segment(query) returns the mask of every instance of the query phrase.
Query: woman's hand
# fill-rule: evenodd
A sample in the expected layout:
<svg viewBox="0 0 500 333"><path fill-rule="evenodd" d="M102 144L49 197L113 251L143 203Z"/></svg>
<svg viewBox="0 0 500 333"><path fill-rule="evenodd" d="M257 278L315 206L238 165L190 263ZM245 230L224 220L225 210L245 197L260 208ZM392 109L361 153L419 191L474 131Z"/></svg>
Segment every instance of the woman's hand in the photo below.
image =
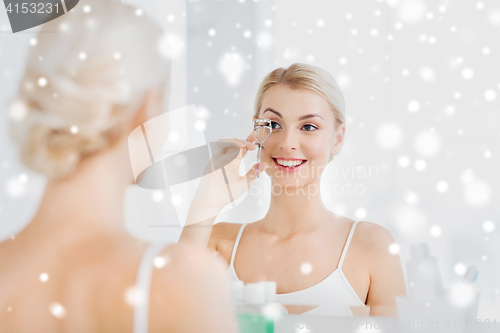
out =
<svg viewBox="0 0 500 333"><path fill-rule="evenodd" d="M246 175L240 177L239 170L241 161L245 156L247 151L244 146L244 140L235 138L236 139L222 139L218 141L214 150L209 164L206 166L204 174L200 181L190 208L200 210L209 214L218 214L227 205L248 191L256 177L255 172L256 165L254 165ZM247 138L246 148L252 150L259 148L254 143L257 134L254 130ZM260 162L257 172L259 176L269 165L264 162ZM199 218L198 221L189 221L189 224L201 222Z"/></svg>

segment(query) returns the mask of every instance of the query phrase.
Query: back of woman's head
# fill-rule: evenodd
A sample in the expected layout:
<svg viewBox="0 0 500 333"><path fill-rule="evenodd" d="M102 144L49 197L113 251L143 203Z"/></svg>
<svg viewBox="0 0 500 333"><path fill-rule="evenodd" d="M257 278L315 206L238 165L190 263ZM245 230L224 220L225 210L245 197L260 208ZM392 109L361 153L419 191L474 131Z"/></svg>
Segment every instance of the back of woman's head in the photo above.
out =
<svg viewBox="0 0 500 333"><path fill-rule="evenodd" d="M170 76L170 61L159 52L158 44L163 35L161 27L152 20L134 8L117 2L102 0L81 1L71 12L43 25L28 55L25 70L17 93L10 106L11 120L10 126L11 134L20 147L21 159L25 165L54 179L70 175L81 160L115 143L125 132L127 123L144 102L147 92L154 88L168 88Z"/></svg>
<svg viewBox="0 0 500 333"><path fill-rule="evenodd" d="M286 87L292 89L302 89L312 91L323 97L329 104L334 114L335 118L334 128L337 130L341 123L345 123L345 102L343 94L335 79L326 71L316 66L300 63L295 63L286 68L277 68L266 76L259 87L255 102L254 118L258 117L265 95L274 88L280 86Z"/></svg>

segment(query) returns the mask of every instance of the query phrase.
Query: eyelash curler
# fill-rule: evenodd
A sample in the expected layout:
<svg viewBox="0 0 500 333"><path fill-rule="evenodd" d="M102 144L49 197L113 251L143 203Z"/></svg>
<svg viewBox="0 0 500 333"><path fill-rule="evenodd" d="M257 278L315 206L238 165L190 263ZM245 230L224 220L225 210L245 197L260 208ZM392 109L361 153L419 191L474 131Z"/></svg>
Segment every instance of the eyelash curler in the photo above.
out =
<svg viewBox="0 0 500 333"><path fill-rule="evenodd" d="M269 136L272 132L272 123L270 119L264 118L258 118L254 120L254 131L257 131L256 142L255 140L254 144L258 145L257 162L255 170L255 174L257 178L259 177L257 174L257 170L259 166L261 149L265 148L264 143Z"/></svg>

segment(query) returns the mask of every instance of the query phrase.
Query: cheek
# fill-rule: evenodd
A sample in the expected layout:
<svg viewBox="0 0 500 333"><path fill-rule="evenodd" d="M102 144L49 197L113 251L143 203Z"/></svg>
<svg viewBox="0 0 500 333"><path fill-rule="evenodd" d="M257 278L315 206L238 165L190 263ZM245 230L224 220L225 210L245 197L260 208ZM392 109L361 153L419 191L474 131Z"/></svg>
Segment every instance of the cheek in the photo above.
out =
<svg viewBox="0 0 500 333"><path fill-rule="evenodd" d="M264 143L265 149L262 150L262 154L270 154L271 151L276 148L276 145L279 144L279 139L277 135L275 135L271 134L266 140Z"/></svg>
<svg viewBox="0 0 500 333"><path fill-rule="evenodd" d="M327 159L328 161L329 155L329 146L327 141L323 138L318 137L314 137L307 140L302 143L304 157L311 160L317 160L318 162L322 159Z"/></svg>
<svg viewBox="0 0 500 333"><path fill-rule="evenodd" d="M327 163L330 155L329 153L330 147L328 139L322 136L312 136L308 137L305 137L301 139L299 151L297 153L309 160L315 160L319 163L321 163L320 160L325 160L325 163ZM279 136L271 134L265 142L266 149L262 150L262 155L270 156L271 152L277 150L280 140Z"/></svg>

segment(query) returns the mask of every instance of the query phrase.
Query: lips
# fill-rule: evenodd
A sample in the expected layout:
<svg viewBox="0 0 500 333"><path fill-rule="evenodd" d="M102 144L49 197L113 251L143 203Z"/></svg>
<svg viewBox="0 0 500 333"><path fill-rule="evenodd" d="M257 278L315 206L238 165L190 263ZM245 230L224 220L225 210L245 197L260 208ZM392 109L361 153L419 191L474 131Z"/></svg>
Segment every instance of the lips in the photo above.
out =
<svg viewBox="0 0 500 333"><path fill-rule="evenodd" d="M300 165L293 167L283 166L278 163L276 158L272 158L275 165L281 170L290 172L291 171L295 171L299 169L308 162L306 161L308 160L300 160L303 161ZM285 160L300 161L299 159L281 158L279 159Z"/></svg>

